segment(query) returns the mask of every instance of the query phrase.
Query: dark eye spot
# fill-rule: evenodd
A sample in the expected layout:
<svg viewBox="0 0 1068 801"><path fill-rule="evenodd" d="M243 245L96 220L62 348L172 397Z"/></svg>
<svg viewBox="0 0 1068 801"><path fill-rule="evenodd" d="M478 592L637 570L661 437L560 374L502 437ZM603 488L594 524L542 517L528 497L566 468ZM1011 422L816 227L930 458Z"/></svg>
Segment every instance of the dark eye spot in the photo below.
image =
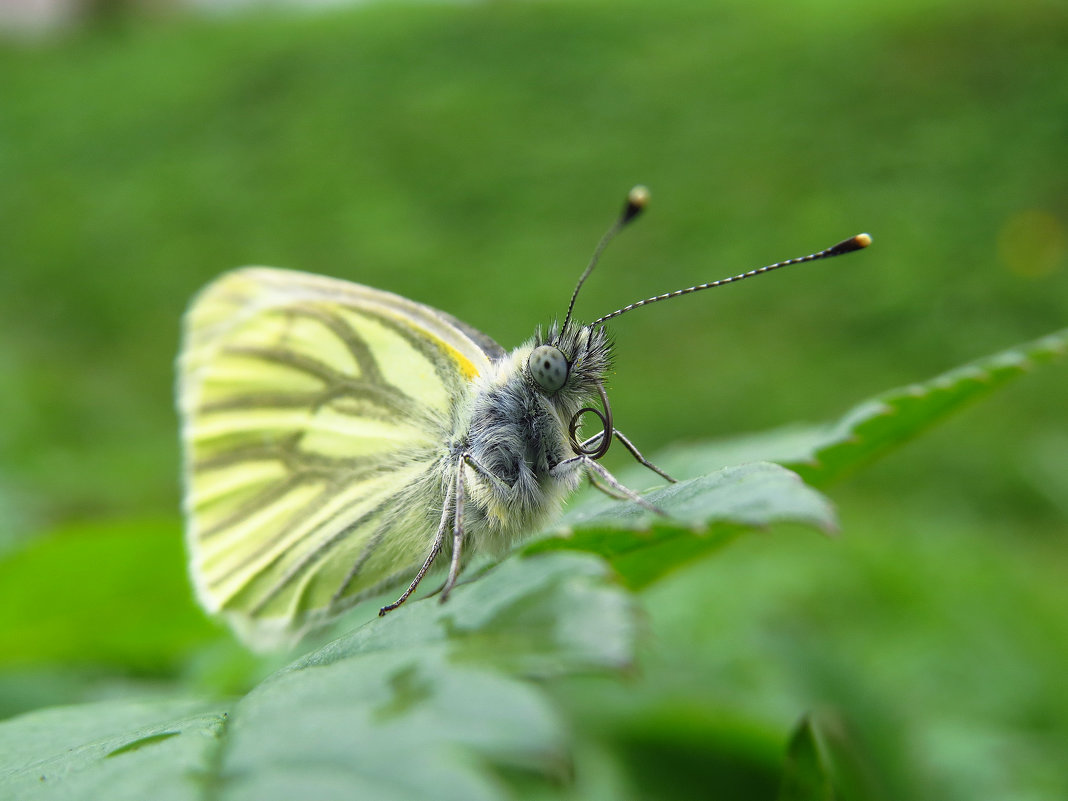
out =
<svg viewBox="0 0 1068 801"><path fill-rule="evenodd" d="M563 387L566 382L569 370L566 358L562 352L554 346L548 345L541 345L531 353L528 362L529 375L544 392L551 395Z"/></svg>

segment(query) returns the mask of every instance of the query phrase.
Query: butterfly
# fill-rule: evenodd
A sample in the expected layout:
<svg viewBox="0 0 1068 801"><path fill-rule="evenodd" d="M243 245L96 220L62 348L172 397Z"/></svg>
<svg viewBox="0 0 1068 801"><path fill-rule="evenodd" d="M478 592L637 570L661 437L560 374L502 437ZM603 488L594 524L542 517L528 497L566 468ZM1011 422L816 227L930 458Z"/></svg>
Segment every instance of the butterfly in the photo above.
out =
<svg viewBox="0 0 1068 801"><path fill-rule="evenodd" d="M255 647L271 647L326 622L360 600L409 582L396 601L380 609L382 615L404 603L437 561L450 565L439 598L446 601L470 553L503 553L519 539L548 524L584 477L609 494L663 513L620 482L599 463L614 440L665 480L671 481L615 427L604 384L613 354L604 323L638 307L757 275L787 265L841 255L867 246L872 239L864 233L815 254L636 302L584 325L572 319L576 297L609 240L645 208L648 192L640 186L630 191L622 215L601 241L573 293L565 316L511 352L452 315L391 293L332 278L273 268L247 267L224 274L198 293L185 316L177 395L184 455L184 507L191 576L198 600L209 612L222 614L242 640ZM600 431L583 440L578 433L587 414L599 419Z"/></svg>

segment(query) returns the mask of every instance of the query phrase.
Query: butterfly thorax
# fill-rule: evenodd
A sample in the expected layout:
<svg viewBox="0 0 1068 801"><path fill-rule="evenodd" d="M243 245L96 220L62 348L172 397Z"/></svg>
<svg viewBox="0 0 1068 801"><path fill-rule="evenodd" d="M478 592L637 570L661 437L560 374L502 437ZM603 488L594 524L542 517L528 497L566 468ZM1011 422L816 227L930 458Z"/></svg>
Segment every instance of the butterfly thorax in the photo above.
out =
<svg viewBox="0 0 1068 801"><path fill-rule="evenodd" d="M555 323L544 337L541 333L493 364L492 372L474 382L469 425L465 434L453 446L470 454L474 465L466 467L467 498L465 512L468 535L483 536L491 549L509 548L517 535L535 530L557 514L566 496L575 489L581 476L578 463L565 463L577 455L571 443L570 423L580 409L593 403L608 371L610 346L604 331L571 324L561 332ZM530 374L529 362L536 349L547 344L558 349L568 361L565 381L555 392L547 393Z"/></svg>

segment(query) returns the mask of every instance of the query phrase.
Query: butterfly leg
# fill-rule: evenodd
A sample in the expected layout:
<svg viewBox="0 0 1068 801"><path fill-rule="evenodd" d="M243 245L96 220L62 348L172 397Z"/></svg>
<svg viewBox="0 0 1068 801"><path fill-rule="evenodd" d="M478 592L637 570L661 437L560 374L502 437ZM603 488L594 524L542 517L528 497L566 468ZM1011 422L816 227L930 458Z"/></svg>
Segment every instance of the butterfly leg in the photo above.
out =
<svg viewBox="0 0 1068 801"><path fill-rule="evenodd" d="M613 429L613 433L616 438L631 454L638 462L647 468L656 473L671 483L677 483L677 480L672 477L645 458L633 443L617 429ZM604 433L602 430L581 443L583 448L588 448L600 440Z"/></svg>
<svg viewBox="0 0 1068 801"><path fill-rule="evenodd" d="M646 509L662 516L668 516L666 512L643 498L639 494L628 488L620 482L605 468L589 457L583 457L583 461L588 470L598 475L611 489Z"/></svg>
<svg viewBox="0 0 1068 801"><path fill-rule="evenodd" d="M621 501L630 500L627 496L617 493L594 478L592 474L587 474L591 485L592 486L612 499Z"/></svg>
<svg viewBox="0 0 1068 801"><path fill-rule="evenodd" d="M448 577L441 591L440 602L444 603L447 599L459 576L463 535L464 472L463 467L470 460L468 454L463 454L457 464L454 514L453 523L453 540L452 557Z"/></svg>
<svg viewBox="0 0 1068 801"><path fill-rule="evenodd" d="M508 492L512 489L508 484L477 461L474 458L470 453L464 453L462 460L483 478L493 485L495 489L501 492Z"/></svg>
<svg viewBox="0 0 1068 801"><path fill-rule="evenodd" d="M470 466L473 470L501 491L509 491L510 487L501 479L479 463L470 453L465 452L461 456L457 466L455 515L454 516L452 557L448 577L441 590L440 602L445 602L456 583L460 572L463 535L463 514L464 496L463 469L464 465Z"/></svg>
<svg viewBox="0 0 1068 801"><path fill-rule="evenodd" d="M443 547L448 521L453 499L453 486L449 485L444 501L442 514L437 532L429 554L415 577L409 586L395 602L383 607L379 611L380 617L402 605L419 585Z"/></svg>
<svg viewBox="0 0 1068 801"><path fill-rule="evenodd" d="M650 470L656 473L671 483L677 483L677 480L672 477L645 458L633 443L617 429L614 429L614 434L617 439L631 454L638 462Z"/></svg>

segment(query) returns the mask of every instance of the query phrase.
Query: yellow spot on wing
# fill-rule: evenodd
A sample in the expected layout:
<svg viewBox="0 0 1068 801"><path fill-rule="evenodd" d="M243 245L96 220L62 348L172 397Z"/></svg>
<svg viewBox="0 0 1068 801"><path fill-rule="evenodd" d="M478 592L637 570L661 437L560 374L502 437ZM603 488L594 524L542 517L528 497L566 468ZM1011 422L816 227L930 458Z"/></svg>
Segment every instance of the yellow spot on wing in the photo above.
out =
<svg viewBox="0 0 1068 801"><path fill-rule="evenodd" d="M457 366L466 379L472 380L480 374L472 362L455 348L446 342L439 339L438 343L445 353Z"/></svg>

